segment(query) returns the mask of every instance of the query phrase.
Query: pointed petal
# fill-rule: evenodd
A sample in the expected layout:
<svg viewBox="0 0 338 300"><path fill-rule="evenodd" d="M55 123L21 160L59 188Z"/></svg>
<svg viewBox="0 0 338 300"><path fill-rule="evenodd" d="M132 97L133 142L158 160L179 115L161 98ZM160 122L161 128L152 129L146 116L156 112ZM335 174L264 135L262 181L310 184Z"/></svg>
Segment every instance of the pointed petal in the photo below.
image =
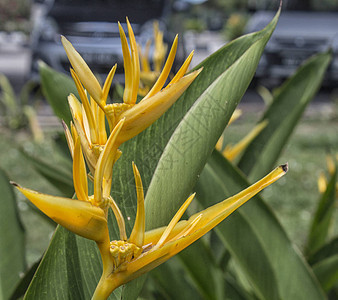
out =
<svg viewBox="0 0 338 300"><path fill-rule="evenodd" d="M64 129L66 139L69 150L72 157L73 159L74 153L74 144L73 140L72 135L68 127L64 121L62 119L62 125Z"/></svg>
<svg viewBox="0 0 338 300"><path fill-rule="evenodd" d="M176 224L177 224L195 196L195 193L194 193L187 199L176 213L163 233L160 239L157 243L155 247L159 248L160 247L165 243Z"/></svg>
<svg viewBox="0 0 338 300"><path fill-rule="evenodd" d="M105 81L102 91L102 101L100 106L103 110L104 109L104 105L106 105L106 103L110 88L111 88L113 78L115 74L117 66L117 64L115 64L110 71Z"/></svg>
<svg viewBox="0 0 338 300"><path fill-rule="evenodd" d="M319 177L317 183L319 192L322 194L326 191L327 187L327 180L325 175L324 172L321 172L319 175Z"/></svg>
<svg viewBox="0 0 338 300"><path fill-rule="evenodd" d="M125 82L125 88L123 96L123 99L124 103L130 103L131 96L132 92L132 63L130 55L129 48L126 36L122 27L120 23L118 23L121 41L123 57L124 62Z"/></svg>
<svg viewBox="0 0 338 300"><path fill-rule="evenodd" d="M100 84L86 63L80 55L74 48L70 42L63 36L61 36L61 41L64 47L69 60L73 68L77 74L79 78L89 93L96 101L100 102L102 93Z"/></svg>
<svg viewBox="0 0 338 300"><path fill-rule="evenodd" d="M137 46L134 34L128 18L126 18L128 29L129 38L131 51L132 71L132 87L130 103L135 105L137 98L138 90L140 82L140 66L138 52Z"/></svg>
<svg viewBox="0 0 338 300"><path fill-rule="evenodd" d="M336 168L336 164L332 155L327 154L326 157L326 161L329 174L332 175L335 173Z"/></svg>
<svg viewBox="0 0 338 300"><path fill-rule="evenodd" d="M82 107L82 122L86 138L88 141L90 145L96 144L91 139L91 132L87 116L83 106Z"/></svg>
<svg viewBox="0 0 338 300"><path fill-rule="evenodd" d="M143 187L140 174L134 162L132 163L135 180L137 195L137 212L135 221L133 229L129 239L130 242L138 246L138 247L142 247L144 242L145 226L145 217L144 200L144 196Z"/></svg>
<svg viewBox="0 0 338 300"><path fill-rule="evenodd" d="M143 54L142 51L142 50L139 46L138 49L140 54L141 68L143 72L149 72L151 71L150 67L149 58L149 54L151 42L151 40L148 40L146 43L145 50Z"/></svg>
<svg viewBox="0 0 338 300"><path fill-rule="evenodd" d="M267 126L268 122L269 121L265 120L255 126L243 139L233 146L228 145L222 153L228 160L232 161L243 151L247 148L247 147L263 129Z"/></svg>
<svg viewBox="0 0 338 300"><path fill-rule="evenodd" d="M223 134L222 134L217 142L215 146L215 149L219 151L222 151L223 146L224 138Z"/></svg>
<svg viewBox="0 0 338 300"><path fill-rule="evenodd" d="M92 143L97 143L97 135L94 116L89 103L88 98L84 89L76 73L71 68L71 74L74 81L77 89L80 96L81 101L83 105L82 105L85 111L86 116L88 121L90 136L90 141L91 139Z"/></svg>
<svg viewBox="0 0 338 300"><path fill-rule="evenodd" d="M185 228L175 236L168 241L169 242L180 239L181 238L186 236L191 233L198 224L201 218L202 218L202 214L199 214L196 218L192 219L192 221L187 224L186 228Z"/></svg>
<svg viewBox="0 0 338 300"><path fill-rule="evenodd" d="M120 236L120 240L127 241L127 236L125 226L125 221L121 211L120 210L115 201L114 201L111 197L109 202L112 209L118 225Z"/></svg>
<svg viewBox="0 0 338 300"><path fill-rule="evenodd" d="M149 92L144 98L144 100L149 98L151 97L160 91L165 83L168 77L173 64L176 53L178 41L178 36L176 35L165 65L158 79L152 88Z"/></svg>
<svg viewBox="0 0 338 300"><path fill-rule="evenodd" d="M99 242L101 242L107 239L108 233L107 221L105 217L102 209L95 206L88 202L53 196L39 193L29 189L23 188L15 184L14 184L18 190L24 194L27 198L45 214L56 222L74 233L89 239Z"/></svg>
<svg viewBox="0 0 338 300"><path fill-rule="evenodd" d="M239 109L235 109L235 110L232 115L228 123L228 126L238 119L242 114L242 111Z"/></svg>
<svg viewBox="0 0 338 300"><path fill-rule="evenodd" d="M192 51L187 58L179 70L170 82L166 87L167 88L172 84L176 82L184 76L187 71L193 57L194 53L194 51Z"/></svg>
<svg viewBox="0 0 338 300"><path fill-rule="evenodd" d="M193 215L187 220L183 220L177 223L171 234L169 236L169 241L171 239L185 228L189 226L195 218L202 214L197 227L191 234L195 234L196 230L201 233L197 239L214 227L218 224L234 211L262 190L283 176L284 176L288 169L287 164L278 167L263 178L237 194L200 212ZM146 232L144 244L148 244L151 243L155 245L157 243L166 227L163 227Z"/></svg>
<svg viewBox="0 0 338 300"><path fill-rule="evenodd" d="M105 119L105 115L104 111L100 108L98 108L97 111L97 123L98 139L98 143L101 145L105 145L105 144L107 141L107 136Z"/></svg>
<svg viewBox="0 0 338 300"><path fill-rule="evenodd" d="M85 201L89 201L88 192L87 172L81 148L80 139L78 138L75 144L73 162L73 179L75 191L78 199L81 200Z"/></svg>
<svg viewBox="0 0 338 300"><path fill-rule="evenodd" d="M68 102L74 122L76 118L80 123L82 127L83 126L82 119L82 106L81 104L74 94L70 94L67 99L68 99Z"/></svg>
<svg viewBox="0 0 338 300"><path fill-rule="evenodd" d="M77 119L75 119L74 122L74 126L79 137L81 142L81 146L83 150L87 163L91 173L94 174L98 158L92 150L91 146L88 141L86 137L86 135L83 129Z"/></svg>
<svg viewBox="0 0 338 300"><path fill-rule="evenodd" d="M119 119L125 118L126 120L124 125L118 138L118 142L122 143L130 139L140 133L154 122L166 112L182 94L184 92L197 76L200 73L201 69L189 74L185 76L180 80L176 83L172 85L167 89L163 90L147 100L143 100L131 108L120 115Z"/></svg>
<svg viewBox="0 0 338 300"><path fill-rule="evenodd" d="M160 72L161 68L162 68L165 57L167 50L167 46L163 41L163 34L164 33L159 30L159 23L158 21L154 21L153 26L154 35L154 39L155 49L153 59L154 67L154 71L156 72Z"/></svg>
<svg viewBox="0 0 338 300"><path fill-rule="evenodd" d="M113 152L115 156L118 146L116 142L118 136L122 127L123 127L125 120L123 119L119 121L119 122L111 133L105 145L104 149L101 153L99 158L97 162L94 177L94 200L98 203L103 200L102 197L102 182L107 162L108 162L109 157Z"/></svg>

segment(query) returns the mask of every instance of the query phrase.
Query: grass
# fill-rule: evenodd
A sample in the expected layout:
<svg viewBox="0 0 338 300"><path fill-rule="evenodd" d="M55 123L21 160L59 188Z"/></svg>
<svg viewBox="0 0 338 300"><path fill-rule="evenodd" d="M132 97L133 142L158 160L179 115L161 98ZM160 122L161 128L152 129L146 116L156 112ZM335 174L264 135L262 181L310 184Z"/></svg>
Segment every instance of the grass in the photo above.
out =
<svg viewBox="0 0 338 300"><path fill-rule="evenodd" d="M289 174L263 192L264 198L271 206L290 237L295 244L301 248L304 246L310 221L320 196L317 187L317 179L320 171L326 170L325 157L329 149L336 154L338 150L337 127L338 121L332 104L327 112L323 111L323 106L312 106L297 128L283 152L278 163L288 162L290 167ZM49 194L60 195L60 192L33 170L17 148L21 146L27 151L47 160L62 165L63 161L53 140L54 132L49 132L43 142L39 144L33 143L29 135L24 132L18 132L12 133L0 127L0 167L6 170L10 179L19 183L24 186ZM30 265L39 258L48 245L54 227L42 217L31 209L22 195L18 193L18 202L21 215L27 234L27 260ZM243 106L243 116L226 129L226 141L233 142L237 141L251 129L260 116L260 111ZM337 235L337 223L335 233Z"/></svg>

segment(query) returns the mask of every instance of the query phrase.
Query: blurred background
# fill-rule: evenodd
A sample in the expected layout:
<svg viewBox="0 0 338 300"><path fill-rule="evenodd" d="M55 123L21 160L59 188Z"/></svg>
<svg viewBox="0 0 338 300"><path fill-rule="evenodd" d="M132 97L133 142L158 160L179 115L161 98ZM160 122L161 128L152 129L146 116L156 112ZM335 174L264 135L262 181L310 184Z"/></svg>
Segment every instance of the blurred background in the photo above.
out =
<svg viewBox="0 0 338 300"><path fill-rule="evenodd" d="M61 34L68 38L98 76L104 79L112 65L117 62L119 66L114 81L123 84L123 60L117 24L118 20L125 26L125 15L131 21L138 42L143 46L153 36L153 21L157 19L164 36L164 42L170 45L176 33L179 33L180 42L175 67L179 66L191 50L195 49L194 66L225 44L243 34L262 29L273 17L279 6L279 0L183 0L171 1L149 0L99 0L53 0L38 1L18 0L0 0L0 72L1 76L0 98L0 167L6 171L10 179L30 188L56 195L61 193L43 178L28 164L23 151L39 157L47 157L49 161L62 167L65 163L57 148L57 140L63 128L44 98L39 85L38 62L43 61L54 69L67 74L70 66L60 41ZM335 154L338 148L337 126L338 48L338 0L298 0L284 1L279 23L263 55L252 84L239 106L243 115L227 129L226 137L229 142L236 142L246 134L260 118L273 90L281 84L310 56L331 48L335 55L326 75L321 90L307 109L303 118L281 158L281 162L289 161L290 173L265 192L265 197L272 206L294 242L299 246L304 245L304 233L308 228L311 215L315 208L319 195L317 188L317 179L321 170L326 170L325 159L328 152ZM54 227L39 215L31 211L23 197L18 195L20 209L25 227L36 229L27 231L28 264L35 262L47 246ZM151 47L150 57L154 51Z"/></svg>

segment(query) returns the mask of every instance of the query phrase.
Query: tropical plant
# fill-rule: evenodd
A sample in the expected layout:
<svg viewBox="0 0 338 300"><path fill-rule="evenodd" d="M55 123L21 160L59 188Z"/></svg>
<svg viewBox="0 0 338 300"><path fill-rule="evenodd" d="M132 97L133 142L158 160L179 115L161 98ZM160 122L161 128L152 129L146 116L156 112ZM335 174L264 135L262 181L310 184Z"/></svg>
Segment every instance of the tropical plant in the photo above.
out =
<svg viewBox="0 0 338 300"><path fill-rule="evenodd" d="M231 42L209 57L186 76L187 62L167 86L163 89L171 64L165 67L154 86L144 98L138 100L139 79L137 49L130 25L129 27L130 50L122 28L121 35L125 61L126 83L123 95L123 103L108 103L107 98L115 68L114 66L102 88L88 67L69 42L63 38L63 42L74 70L72 74L77 92L68 97L72 118L69 113L66 101L59 102L59 86L69 85L70 79L41 64L42 83L48 88L48 97L63 118L68 145L73 158L73 179L77 200L42 194L14 185L45 213L60 224L25 294L25 299L72 299L107 298L112 290L111 299L137 299L147 276L139 276L177 254L175 259L164 264L150 272L151 279L142 291L147 298L167 298L184 299L188 296L197 298L216 299L326 299L323 287L327 291L336 284L335 273L329 273L328 280L320 284L313 271L300 252L296 250L268 205L258 196L235 212L224 222L220 223L226 216L249 198L284 174L287 167L279 167L262 180L250 186L252 182L271 170L307 105L318 89L331 58L330 52L320 54L307 61L275 94L260 123L264 124L251 138L236 166L213 149L254 75L260 56L274 29L279 15L262 31L244 36ZM196 191L196 205L189 208L187 221L178 221L193 198L192 191ZM214 231L181 253L177 253L218 224ZM325 268L320 266L315 273L320 274ZM175 54L171 50L167 63ZM106 130L105 116L110 126ZM26 287L31 277L26 276ZM60 85L52 84L57 79Z"/></svg>
<svg viewBox="0 0 338 300"><path fill-rule="evenodd" d="M17 97L15 92L11 84L6 76L0 73L0 98L1 116L3 120L3 126L4 126L12 130L20 129L28 125L35 141L39 141L43 139L43 133L41 129L37 120L36 112L32 106L28 104L30 92L33 90L34 86L33 82L27 82L21 90L20 95Z"/></svg>

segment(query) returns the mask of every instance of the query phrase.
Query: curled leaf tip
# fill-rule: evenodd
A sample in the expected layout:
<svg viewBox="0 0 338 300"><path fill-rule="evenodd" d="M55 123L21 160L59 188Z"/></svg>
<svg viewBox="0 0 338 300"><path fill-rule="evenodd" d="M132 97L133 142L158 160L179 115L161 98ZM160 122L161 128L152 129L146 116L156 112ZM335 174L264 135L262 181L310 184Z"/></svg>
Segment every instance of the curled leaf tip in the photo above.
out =
<svg viewBox="0 0 338 300"><path fill-rule="evenodd" d="M9 183L17 188L20 188L20 185L13 181L10 181Z"/></svg>
<svg viewBox="0 0 338 300"><path fill-rule="evenodd" d="M286 173L287 172L289 167L288 168L288 163L281 165L282 170Z"/></svg>

